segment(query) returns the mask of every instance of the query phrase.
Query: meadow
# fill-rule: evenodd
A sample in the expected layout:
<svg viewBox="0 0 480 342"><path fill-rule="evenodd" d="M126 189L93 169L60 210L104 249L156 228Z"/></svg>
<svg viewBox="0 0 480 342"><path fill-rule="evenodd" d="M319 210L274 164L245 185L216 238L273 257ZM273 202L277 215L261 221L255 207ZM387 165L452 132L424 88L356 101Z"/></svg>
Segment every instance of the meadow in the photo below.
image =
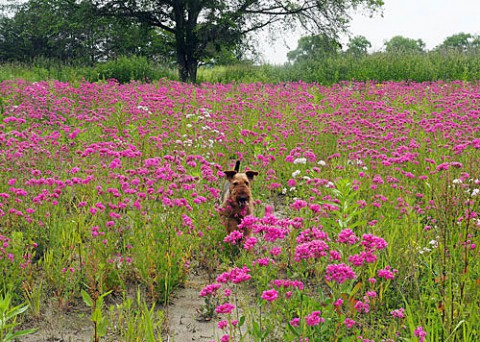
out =
<svg viewBox="0 0 480 342"><path fill-rule="evenodd" d="M480 217L480 150L480 82L345 82L326 87L314 83L184 84L166 80L149 83L31 81L6 79L0 85L0 220L1 310L7 319L0 326L0 340L13 340L26 324L34 328L43 318L47 305L66 313L80 307L87 311L93 327L92 340L153 341L162 340L163 309L192 272L204 269L211 277L199 294L205 303L198 312L203 318L217 320L217 341L476 341L480 333ZM240 226L251 228L255 234L243 243L238 233L227 236L216 211L225 171L232 168L238 158L243 168L260 172L252 188L256 202L255 215L245 218Z"/></svg>

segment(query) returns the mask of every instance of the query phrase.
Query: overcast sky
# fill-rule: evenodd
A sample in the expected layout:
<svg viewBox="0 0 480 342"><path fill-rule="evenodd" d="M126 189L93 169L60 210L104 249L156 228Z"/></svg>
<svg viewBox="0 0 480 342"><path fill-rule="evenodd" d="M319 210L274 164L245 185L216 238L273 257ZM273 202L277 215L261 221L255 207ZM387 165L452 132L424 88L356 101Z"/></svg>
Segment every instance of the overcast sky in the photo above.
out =
<svg viewBox="0 0 480 342"><path fill-rule="evenodd" d="M427 49L431 49L443 42L446 37L461 32L476 34L480 34L480 0L385 0L383 17L377 14L372 18L358 14L353 15L350 27L351 35L363 35L371 42L373 50L381 50L384 42L397 35L415 39L422 39L426 44ZM296 48L299 35L291 35L284 33L285 41L288 47L280 39L273 43L267 41L263 45L265 61L275 64L282 64L287 61L286 55L289 50ZM345 46L348 41L347 36L341 41Z"/></svg>

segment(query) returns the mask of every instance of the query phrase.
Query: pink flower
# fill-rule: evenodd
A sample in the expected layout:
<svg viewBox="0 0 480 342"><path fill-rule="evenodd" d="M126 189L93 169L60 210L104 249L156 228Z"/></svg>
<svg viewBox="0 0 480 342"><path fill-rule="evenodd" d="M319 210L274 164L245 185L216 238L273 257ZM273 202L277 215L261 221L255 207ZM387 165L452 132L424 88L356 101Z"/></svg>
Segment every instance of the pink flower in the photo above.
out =
<svg viewBox="0 0 480 342"><path fill-rule="evenodd" d="M305 259L317 259L327 255L327 252L329 248L325 241L319 240L313 240L313 241L301 244L296 246L294 258L295 261L298 262Z"/></svg>
<svg viewBox="0 0 480 342"><path fill-rule="evenodd" d="M226 320L222 320L217 323L217 327L220 329L223 329L227 327L228 325L228 321Z"/></svg>
<svg viewBox="0 0 480 342"><path fill-rule="evenodd" d="M276 279L271 282L271 285L276 287L279 288L298 288L299 290L303 290L304 288L304 284L300 281L296 280L284 279Z"/></svg>
<svg viewBox="0 0 480 342"><path fill-rule="evenodd" d="M423 330L423 328L424 327L420 326L415 329L414 334L419 340L419 342L424 342L426 338L427 332Z"/></svg>
<svg viewBox="0 0 480 342"><path fill-rule="evenodd" d="M363 235L361 244L365 247L365 250L370 251L380 250L385 249L388 245L388 243L383 239L379 237L375 236L371 234L367 234Z"/></svg>
<svg viewBox="0 0 480 342"><path fill-rule="evenodd" d="M305 319L306 322L308 326L315 326L320 324L321 323L325 322L325 319L321 317L320 318L321 312L319 311L313 311L311 314L306 316Z"/></svg>
<svg viewBox="0 0 480 342"><path fill-rule="evenodd" d="M235 307L233 304L229 303L225 303L223 304L218 306L215 310L216 313L223 314L230 314L233 310Z"/></svg>
<svg viewBox="0 0 480 342"><path fill-rule="evenodd" d="M226 334L222 336L220 340L220 342L229 342L230 340L230 335Z"/></svg>
<svg viewBox="0 0 480 342"><path fill-rule="evenodd" d="M243 238L243 234L240 231L236 230L232 232L227 236L225 237L223 241L227 243L229 243L235 245Z"/></svg>
<svg viewBox="0 0 480 342"><path fill-rule="evenodd" d="M391 268L390 266L386 266L385 269L378 270L377 273L378 277L383 278L388 280L393 279L394 279L395 275L398 271L395 269L394 268L391 272L390 270Z"/></svg>
<svg viewBox="0 0 480 342"><path fill-rule="evenodd" d="M290 322L289 322L291 326L296 327L298 327L299 326L300 318L292 318L294 319L290 320Z"/></svg>
<svg viewBox="0 0 480 342"><path fill-rule="evenodd" d="M349 318L346 318L343 323L348 329L352 328L356 323L355 321Z"/></svg>
<svg viewBox="0 0 480 342"><path fill-rule="evenodd" d="M273 256L277 256L282 253L282 248L277 246L278 247L274 247L270 250L270 254Z"/></svg>
<svg viewBox="0 0 480 342"><path fill-rule="evenodd" d="M275 264L275 262L271 259L267 257L265 258L261 258L253 261L253 266L261 266L265 267L270 265L271 264Z"/></svg>
<svg viewBox="0 0 480 342"><path fill-rule="evenodd" d="M401 309L397 309L390 312L390 313L394 318L398 318L402 319L405 318L404 308L399 308Z"/></svg>
<svg viewBox="0 0 480 342"><path fill-rule="evenodd" d="M236 284L247 281L251 279L251 275L249 274L250 270L248 267L245 266L241 269L237 267L233 268L230 272L225 272L221 274L217 277L216 281L220 283L226 283L230 281Z"/></svg>
<svg viewBox="0 0 480 342"><path fill-rule="evenodd" d="M318 226L320 227L312 227L302 231L296 239L297 243L300 244L313 241L314 240L322 240L327 242L330 241L329 236L328 238L328 233L324 231L322 226Z"/></svg>
<svg viewBox="0 0 480 342"><path fill-rule="evenodd" d="M356 243L359 239L351 229L343 229L338 235L337 241L341 243L346 243L352 245Z"/></svg>
<svg viewBox="0 0 480 342"><path fill-rule="evenodd" d="M244 249L246 250L250 250L255 247L255 246L257 243L257 239L254 237L250 237L245 241L244 245Z"/></svg>
<svg viewBox="0 0 480 342"><path fill-rule="evenodd" d="M306 201L302 200L297 200L292 204L289 206L294 210L299 210L308 206L308 203Z"/></svg>
<svg viewBox="0 0 480 342"><path fill-rule="evenodd" d="M354 279L356 278L356 274L355 273L350 266L348 266L342 263L343 264L332 264L328 265L326 269L326 273L325 277L327 281L334 281L340 284L341 284L350 279Z"/></svg>
<svg viewBox="0 0 480 342"><path fill-rule="evenodd" d="M278 295L278 292L274 289L270 289L272 290L267 290L263 292L261 298L269 302L272 302L277 299Z"/></svg>
<svg viewBox="0 0 480 342"><path fill-rule="evenodd" d="M343 305L343 300L344 299L340 298L336 300L333 305L336 307L339 307Z"/></svg>
<svg viewBox="0 0 480 342"><path fill-rule="evenodd" d="M357 301L354 307L360 314L361 312L368 313L370 310L370 306L367 302Z"/></svg>
<svg viewBox="0 0 480 342"><path fill-rule="evenodd" d="M219 289L220 289L222 285L217 283L213 283L215 284L210 284L204 287L200 292L200 296L203 297L213 294Z"/></svg>

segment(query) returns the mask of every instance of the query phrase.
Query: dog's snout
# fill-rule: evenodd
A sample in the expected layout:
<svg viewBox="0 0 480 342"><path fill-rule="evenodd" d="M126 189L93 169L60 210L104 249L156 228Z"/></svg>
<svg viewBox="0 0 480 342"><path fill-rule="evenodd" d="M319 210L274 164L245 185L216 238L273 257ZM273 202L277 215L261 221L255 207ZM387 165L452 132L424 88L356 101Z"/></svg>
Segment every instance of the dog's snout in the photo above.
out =
<svg viewBox="0 0 480 342"><path fill-rule="evenodd" d="M248 196L244 195L243 196L239 196L238 199L239 202L244 202L242 203L248 202L249 198Z"/></svg>

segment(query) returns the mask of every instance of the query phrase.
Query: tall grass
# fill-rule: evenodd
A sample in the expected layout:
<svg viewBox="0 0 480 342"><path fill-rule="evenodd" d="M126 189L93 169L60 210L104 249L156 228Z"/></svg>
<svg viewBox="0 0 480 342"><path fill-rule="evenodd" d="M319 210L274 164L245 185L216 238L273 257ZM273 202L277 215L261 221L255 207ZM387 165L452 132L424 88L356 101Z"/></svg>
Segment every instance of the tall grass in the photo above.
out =
<svg viewBox="0 0 480 342"><path fill-rule="evenodd" d="M480 79L480 51L474 51L463 53L456 51L435 51L426 53L388 53L380 52L362 56L356 56L345 54L316 60L312 59L293 64L286 64L281 66L240 64L236 65L199 68L198 82L219 83L253 83L257 82L270 83L277 83L297 81L312 82L324 85L330 85L343 81L409 81L420 82L441 80L450 81L455 80L472 81ZM178 81L178 74L176 68L146 60L144 57L122 57L92 67L64 65L40 58L31 64L5 64L0 67L0 80L19 78L31 81L56 80L67 82L77 82L83 79L92 82L108 79L116 79L121 83L136 81L148 82L164 78Z"/></svg>
<svg viewBox="0 0 480 342"><path fill-rule="evenodd" d="M354 80L361 81L409 81L420 82L442 80L457 80L472 81L480 79L480 52L461 53L456 51L436 51L425 53L376 53L363 56L343 55L330 57L317 60L307 60L294 64L287 64L280 66L263 65L259 66L248 66L244 65L201 70L199 77L201 81L226 83L231 82L266 82L275 83L293 81L313 82L325 85L331 85L338 82Z"/></svg>

